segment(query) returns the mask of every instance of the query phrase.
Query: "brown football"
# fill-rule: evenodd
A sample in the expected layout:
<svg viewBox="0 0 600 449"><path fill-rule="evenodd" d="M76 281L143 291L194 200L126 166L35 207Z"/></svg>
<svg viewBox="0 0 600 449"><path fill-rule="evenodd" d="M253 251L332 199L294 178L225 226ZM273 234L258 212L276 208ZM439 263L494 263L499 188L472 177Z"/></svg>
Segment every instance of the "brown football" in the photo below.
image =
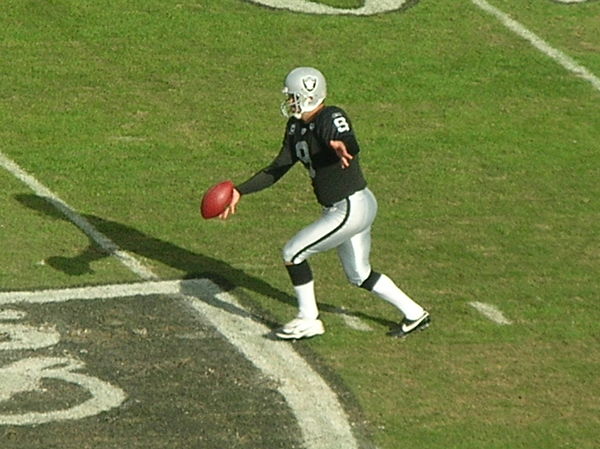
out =
<svg viewBox="0 0 600 449"><path fill-rule="evenodd" d="M227 208L231 202L233 194L234 185L232 181L228 180L219 183L213 186L206 191L202 199L200 211L203 218L208 219L216 217L222 213Z"/></svg>

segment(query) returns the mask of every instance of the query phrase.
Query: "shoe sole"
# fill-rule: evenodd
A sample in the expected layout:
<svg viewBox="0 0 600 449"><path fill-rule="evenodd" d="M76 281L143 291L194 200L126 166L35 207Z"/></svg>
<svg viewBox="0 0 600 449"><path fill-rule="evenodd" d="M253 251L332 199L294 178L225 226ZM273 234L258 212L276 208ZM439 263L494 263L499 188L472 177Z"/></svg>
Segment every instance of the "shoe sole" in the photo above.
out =
<svg viewBox="0 0 600 449"><path fill-rule="evenodd" d="M318 333L314 333L299 335L290 334L278 333L275 334L277 338L284 340L293 340L306 339L314 337L320 335L321 335L325 332L316 332Z"/></svg>
<svg viewBox="0 0 600 449"><path fill-rule="evenodd" d="M295 340L309 338L320 335L324 334L325 332L324 328L314 330L310 331L301 333L287 333L280 331L275 332L275 335L279 338L285 340Z"/></svg>

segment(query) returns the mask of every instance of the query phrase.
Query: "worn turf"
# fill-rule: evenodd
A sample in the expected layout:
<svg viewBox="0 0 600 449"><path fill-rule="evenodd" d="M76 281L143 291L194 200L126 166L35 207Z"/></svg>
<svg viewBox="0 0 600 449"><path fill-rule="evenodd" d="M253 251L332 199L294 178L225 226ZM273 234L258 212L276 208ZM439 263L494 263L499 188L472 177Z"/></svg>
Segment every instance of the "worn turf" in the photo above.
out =
<svg viewBox="0 0 600 449"><path fill-rule="evenodd" d="M220 179L244 180L274 157L283 136L279 91L284 74L295 65L316 65L330 82L330 102L347 109L362 145L364 170L381 207L373 232L373 264L432 312L431 328L403 342L384 336L398 316L390 306L347 284L334 253L315 257L313 264L326 335L297 344L338 390L350 416L379 449L596 448L600 414L598 298L600 193L600 93L587 81L571 73L468 0L421 0L400 11L366 17L308 15L261 7L249 1L34 1L4 0L0 13L0 135L3 151L81 213L112 240L140 258L165 280L203 274L216 280L269 323L283 323L295 315L295 306L279 251L289 237L319 213L304 172L297 168L272 189L243 199L237 215L226 223L200 220L198 209L201 192ZM177 340L183 329L171 329L159 297L147 304L132 299L119 303L120 326L106 324L114 304L107 302L92 310L78 310L78 305L26 308L35 323L55 322L65 338L57 350L86 350L85 363L143 401L152 394L163 414L134 402L85 421L30 428L0 427L8 446L30 449L79 443L110 448L118 438L122 447L166 447L148 437L169 429L168 447L227 447L257 448L284 446L280 438L295 425L286 411L283 426L270 438L262 403L280 400L243 360L230 359L239 368L216 389L219 377L201 376L204 357L220 355L224 342L208 328L205 340ZM132 275L4 170L0 170L0 289L17 290L134 281ZM594 73L600 75L600 1L564 5L554 1L489 0L520 23ZM239 440L223 430L219 415L202 414L195 396L207 395L206 382L216 388L214 400L229 417L235 414L239 377L255 378L255 394L244 401ZM476 301L494 305L513 323L505 326L488 319L469 304ZM189 428L168 425L172 397L183 403ZM341 310L369 325L371 332L349 328ZM66 339L78 330L89 329L100 338ZM360 2L327 1L329 6L355 8ZM191 333L193 325L180 314L175 323ZM1 353L3 364L21 355ZM146 328L146 338L131 332ZM218 357L208 366L221 367Z"/></svg>

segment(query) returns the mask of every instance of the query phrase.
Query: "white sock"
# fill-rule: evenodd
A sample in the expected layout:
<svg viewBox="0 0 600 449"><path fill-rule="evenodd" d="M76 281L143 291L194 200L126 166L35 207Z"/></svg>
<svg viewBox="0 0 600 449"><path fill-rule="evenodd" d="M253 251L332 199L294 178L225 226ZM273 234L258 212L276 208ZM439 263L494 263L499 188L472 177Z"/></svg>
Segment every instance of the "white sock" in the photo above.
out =
<svg viewBox="0 0 600 449"><path fill-rule="evenodd" d="M294 287L298 302L299 309L298 318L309 319L317 319L319 313L316 301L314 289L314 281L307 282L308 283Z"/></svg>
<svg viewBox="0 0 600 449"><path fill-rule="evenodd" d="M390 278L383 274L381 276L374 286L372 291L380 297L393 305L401 311L408 320L413 320L417 319L423 315L424 309L410 298L401 290L397 286Z"/></svg>

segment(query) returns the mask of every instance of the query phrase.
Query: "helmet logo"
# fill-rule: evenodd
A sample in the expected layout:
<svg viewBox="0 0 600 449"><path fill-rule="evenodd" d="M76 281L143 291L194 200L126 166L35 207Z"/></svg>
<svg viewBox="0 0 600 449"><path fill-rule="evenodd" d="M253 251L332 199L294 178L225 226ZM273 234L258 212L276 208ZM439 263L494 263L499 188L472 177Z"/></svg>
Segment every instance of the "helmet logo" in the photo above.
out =
<svg viewBox="0 0 600 449"><path fill-rule="evenodd" d="M302 79L302 83L307 92L311 92L316 89L317 82L317 78L312 76L307 76L303 78Z"/></svg>

